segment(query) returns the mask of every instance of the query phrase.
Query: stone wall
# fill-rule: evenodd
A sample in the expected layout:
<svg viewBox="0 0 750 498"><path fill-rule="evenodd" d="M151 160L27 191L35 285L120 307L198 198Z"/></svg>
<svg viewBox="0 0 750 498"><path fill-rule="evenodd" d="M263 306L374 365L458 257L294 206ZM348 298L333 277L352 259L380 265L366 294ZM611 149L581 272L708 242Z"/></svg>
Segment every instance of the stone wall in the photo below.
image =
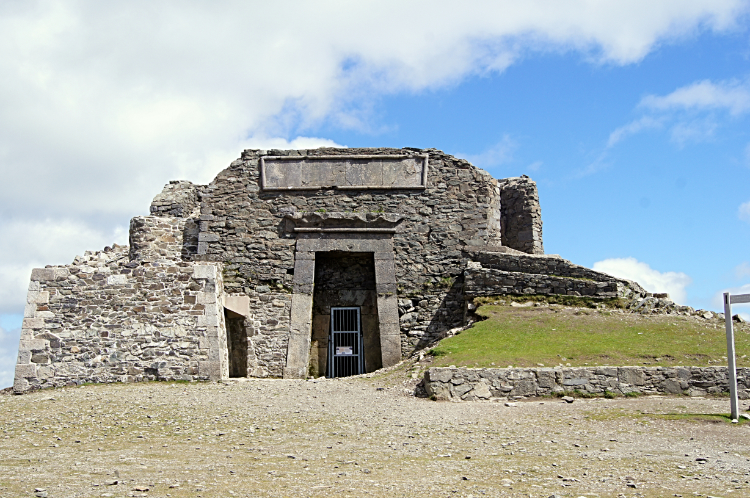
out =
<svg viewBox="0 0 750 498"><path fill-rule="evenodd" d="M502 245L530 254L544 254L542 234L542 226L541 211L536 183L526 176L499 180L498 185L500 191L501 205Z"/></svg>
<svg viewBox="0 0 750 498"><path fill-rule="evenodd" d="M150 213L155 216L178 217L189 217L199 206L201 193L205 186L200 185L196 185L188 181L171 181L163 188L162 192L155 196L150 207Z"/></svg>
<svg viewBox="0 0 750 498"><path fill-rule="evenodd" d="M586 279L599 282L622 282L632 285L634 291L645 292L637 283L622 279L575 264L556 255L535 255L515 253L511 254L488 250L481 251L469 251L473 261L481 263L482 267L510 272L515 272L535 274L544 274L553 276Z"/></svg>
<svg viewBox="0 0 750 498"><path fill-rule="evenodd" d="M300 377L308 374L316 357L320 375L326 337L324 324L329 306L355 304L362 307L367 370L397 363L400 358L443 337L447 331L463 325L466 300L476 296L515 293L559 293L611 297L635 289L610 276L592 279L594 272L557 258L533 258L543 251L541 215L536 184L526 177L497 180L471 164L434 149L379 149L247 150L207 186L183 181L171 182L153 199L149 215L131 220L130 247L87 255L68 266L39 270L32 281L19 365L19 389L81 381L153 378L223 378L229 374L225 320L231 319L233 374L261 377ZM315 276L315 267L333 252L363 253L373 260L375 281L337 295ZM244 315L221 309L225 294L242 305ZM220 269L220 275L203 278L207 268ZM357 264L343 261L341 276ZM55 302L36 302L44 295L54 296ZM60 342L62 351L51 351Z"/></svg>
<svg viewBox="0 0 750 498"><path fill-rule="evenodd" d="M143 224L135 223L138 230L155 229L159 234L136 233L135 240L152 242L141 244L136 252L145 259L130 261L127 247L115 247L77 257L72 265L33 269L25 310L14 387L18 393L37 388L95 382L184 379L219 379L227 376L226 336L224 329L222 270L220 263L194 263L163 258L159 251L170 247L179 254L180 241L164 242L163 220L144 220ZM159 257L158 261L146 259L145 255Z"/></svg>
<svg viewBox="0 0 750 498"><path fill-rule="evenodd" d="M682 394L698 396L728 392L727 367L602 367L554 368L502 368L482 369L460 368L431 368L425 373L424 386L428 394L440 400L486 400L513 397L533 397L550 395L578 390L583 393L603 395L606 391L618 394L636 393L645 394ZM740 399L750 399L750 368L737 368L738 392Z"/></svg>
<svg viewBox="0 0 750 498"><path fill-rule="evenodd" d="M398 298L410 301L409 306L402 307L408 317L400 323L402 354L407 354L439 338L442 332L462 324L463 311L462 282L466 256L462 251L466 246L479 247L501 244L500 193L497 181L487 173L462 160L433 149L318 149L306 151L247 150L202 191L199 241L196 260L225 262L225 285L229 292L247 294L264 294L258 289L279 294L293 292L295 257L298 236L289 220L304 213L376 215L399 215L403 218L392 235ZM325 179L308 179L300 189L262 189L259 160L266 157L378 155L422 158L425 153L429 155L426 185L388 188L369 185L346 188L324 188ZM277 366L261 362L263 368L276 371ZM271 334L261 324L259 334Z"/></svg>
<svg viewBox="0 0 750 498"><path fill-rule="evenodd" d="M574 264L555 255L531 255L469 250L470 261L464 274L464 296L467 300L471 298L512 294L565 295L601 298L636 298L646 296L646 291L636 283L628 280L621 279Z"/></svg>

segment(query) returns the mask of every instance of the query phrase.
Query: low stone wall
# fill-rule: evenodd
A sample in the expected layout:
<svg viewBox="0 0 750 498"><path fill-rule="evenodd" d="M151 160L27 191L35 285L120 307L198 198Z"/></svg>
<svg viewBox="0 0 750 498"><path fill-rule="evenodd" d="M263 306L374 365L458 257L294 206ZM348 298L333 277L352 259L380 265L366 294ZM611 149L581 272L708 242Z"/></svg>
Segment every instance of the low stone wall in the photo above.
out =
<svg viewBox="0 0 750 498"><path fill-rule="evenodd" d="M592 394L603 394L607 391L619 394L635 393L646 394L686 394L692 396L723 393L729 391L726 367L603 367L513 368L473 369L467 368L431 368L425 373L424 387L428 394L440 400L486 400L513 397L534 397L574 391ZM739 368L737 372L738 380L738 396L742 399L750 399L750 368Z"/></svg>
<svg viewBox="0 0 750 498"><path fill-rule="evenodd" d="M79 384L83 382L104 382L185 379L218 379L226 377L227 364L222 299L222 275L220 263L196 263L177 261L128 261L128 247L117 247L79 257L72 265L34 269L31 277L19 346L14 385L16 393L32 389Z"/></svg>
<svg viewBox="0 0 750 498"><path fill-rule="evenodd" d="M521 254L497 250L490 248L482 248L476 251L471 251L471 248L466 248L472 260L481 264L483 268L499 270L510 272L518 272L532 274L541 274L560 277L566 277L591 280L599 282L618 282L631 285L635 292L645 295L646 291L636 283L628 280L622 279L575 264L557 255Z"/></svg>
<svg viewBox="0 0 750 498"><path fill-rule="evenodd" d="M606 298L627 297L632 294L632 290L622 283L615 281L599 282L590 280L560 277L549 275L524 273L498 270L479 267L477 263L469 263L469 267L464 271L464 293L466 298L484 297L513 294L525 294L586 296L598 298Z"/></svg>

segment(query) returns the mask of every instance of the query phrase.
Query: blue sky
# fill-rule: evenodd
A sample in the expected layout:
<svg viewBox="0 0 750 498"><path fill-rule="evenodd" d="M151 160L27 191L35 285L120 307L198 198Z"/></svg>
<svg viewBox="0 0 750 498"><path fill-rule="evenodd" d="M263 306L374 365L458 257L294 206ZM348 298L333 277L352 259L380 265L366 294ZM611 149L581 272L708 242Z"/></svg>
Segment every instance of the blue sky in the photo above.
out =
<svg viewBox="0 0 750 498"><path fill-rule="evenodd" d="M147 213L150 200L170 178L207 183L245 148L341 146L433 147L470 160L499 178L527 174L537 181L541 197L545 249L578 263L637 280L653 291L668 291L679 303L718 311L721 291L750 292L750 39L750 3L736 0L625 1L431 2L171 2L20 1L0 0L0 265L0 385L10 385L29 273L32 267L68 263L78 254L114 243L126 243L129 217Z"/></svg>

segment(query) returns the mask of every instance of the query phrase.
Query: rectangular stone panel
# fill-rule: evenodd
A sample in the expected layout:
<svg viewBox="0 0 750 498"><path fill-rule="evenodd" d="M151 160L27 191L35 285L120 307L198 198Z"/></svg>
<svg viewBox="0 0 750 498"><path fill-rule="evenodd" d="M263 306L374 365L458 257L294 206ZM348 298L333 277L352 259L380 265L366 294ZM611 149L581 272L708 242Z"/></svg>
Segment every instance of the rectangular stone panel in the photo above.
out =
<svg viewBox="0 0 750 498"><path fill-rule="evenodd" d="M426 188L428 160L427 155L411 156L389 155L343 155L341 156L264 156L260 160L261 187L265 190L300 190L334 188L347 189L393 189Z"/></svg>

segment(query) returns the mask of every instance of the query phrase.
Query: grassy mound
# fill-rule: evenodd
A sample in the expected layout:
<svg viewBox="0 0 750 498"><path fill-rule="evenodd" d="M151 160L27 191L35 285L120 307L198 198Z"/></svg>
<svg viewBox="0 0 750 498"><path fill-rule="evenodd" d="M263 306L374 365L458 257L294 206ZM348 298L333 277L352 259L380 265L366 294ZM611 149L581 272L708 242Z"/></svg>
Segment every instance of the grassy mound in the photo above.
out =
<svg viewBox="0 0 750 498"><path fill-rule="evenodd" d="M723 320L673 315L642 315L620 310L615 307L585 308L527 301L524 306L514 306L493 304L481 306L476 313L486 319L458 335L445 339L431 351L435 359L433 366L502 367L566 366L629 365L674 366L726 366L726 338ZM738 366L750 367L750 324L735 324L735 337Z"/></svg>

